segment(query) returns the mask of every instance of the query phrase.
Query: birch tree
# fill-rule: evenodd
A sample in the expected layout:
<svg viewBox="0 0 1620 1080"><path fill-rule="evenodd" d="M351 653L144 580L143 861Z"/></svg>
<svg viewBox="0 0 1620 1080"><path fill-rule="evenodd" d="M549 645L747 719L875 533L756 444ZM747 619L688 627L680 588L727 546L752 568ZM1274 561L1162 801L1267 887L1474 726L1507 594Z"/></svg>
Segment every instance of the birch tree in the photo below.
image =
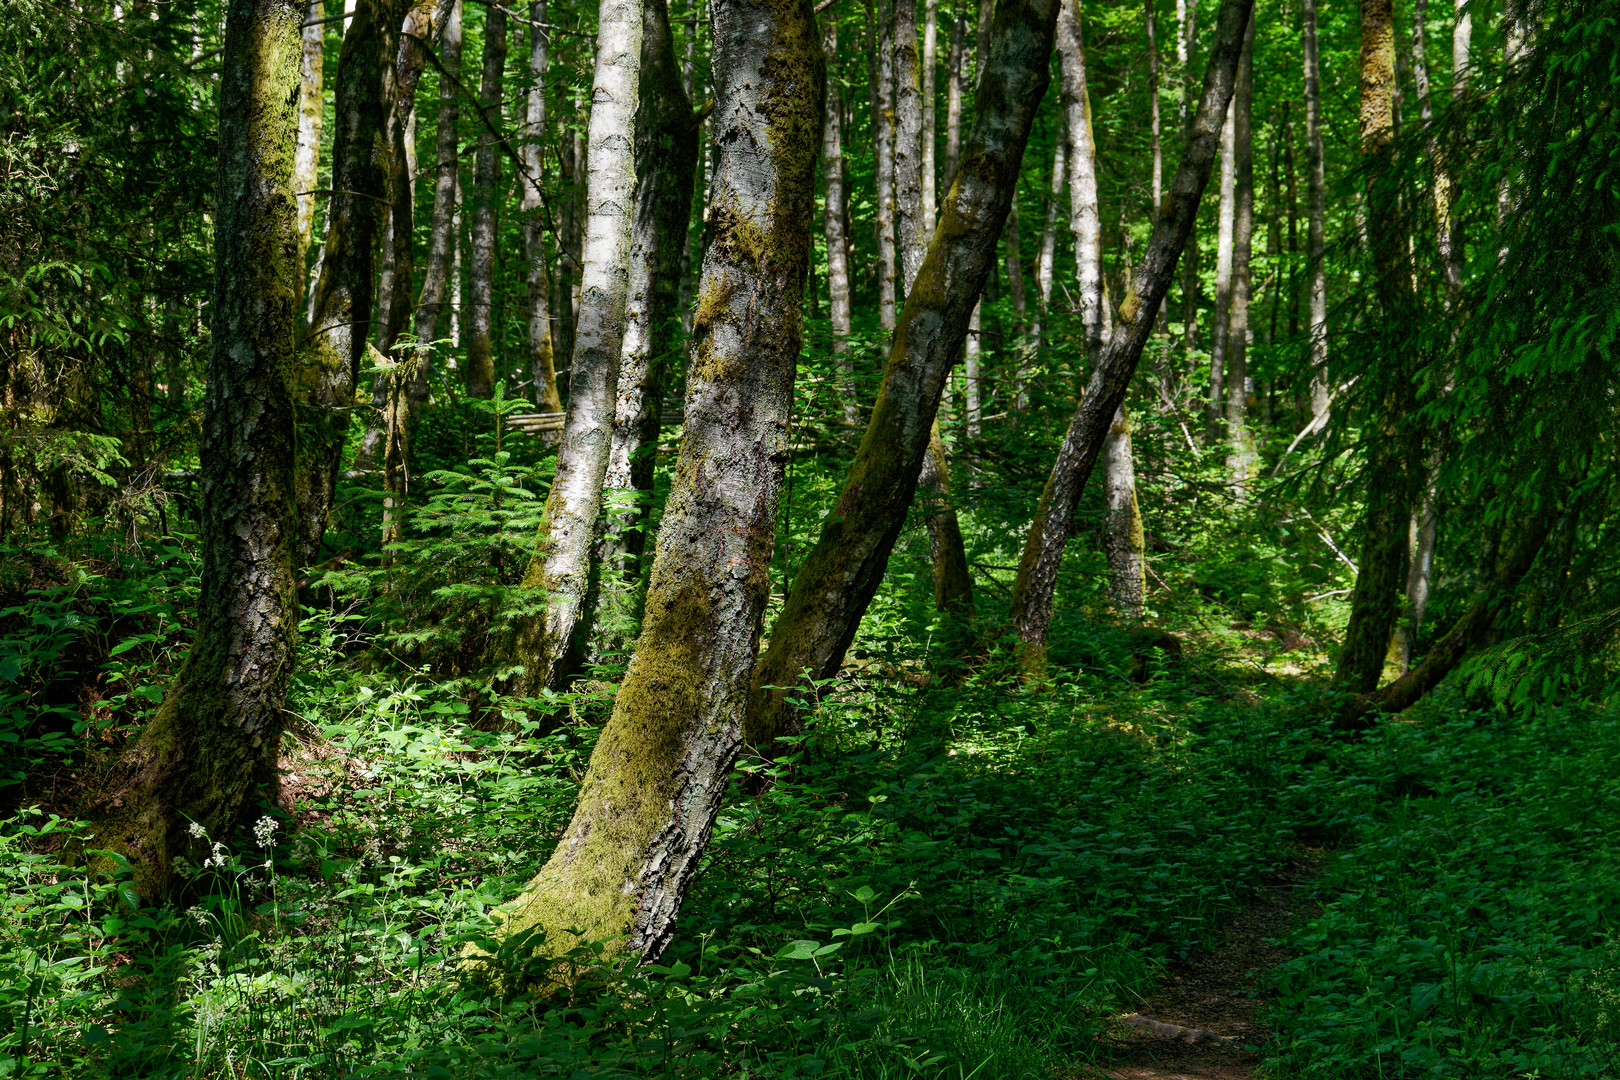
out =
<svg viewBox="0 0 1620 1080"><path fill-rule="evenodd" d="M540 184L544 175L544 140L547 132L546 95L549 61L546 0L533 0L529 6L530 30L529 72L531 83L526 99L525 137L520 151L524 167L520 182L528 308L527 333L529 368L534 403L541 412L558 413L562 411L556 371L550 307L551 276L548 270L549 253L545 232L545 208ZM545 437L550 442L555 436L548 432Z"/></svg>
<svg viewBox="0 0 1620 1080"><path fill-rule="evenodd" d="M473 398L489 398L493 393L495 373L491 319L492 313L497 218L501 201L500 182L500 160L495 133L502 125L505 64L508 50L506 9L492 4L486 9L482 63L478 106L482 122L477 142L472 189L473 205L470 232L465 352L463 383L466 393Z"/></svg>
<svg viewBox="0 0 1620 1080"><path fill-rule="evenodd" d="M1252 20L1243 47L1231 111L1234 183L1230 315L1227 321L1225 427L1227 447L1227 467L1235 499L1244 501L1256 459L1247 413L1249 377L1247 365L1252 283L1252 251L1254 204L1254 181L1252 135L1253 66L1254 24Z"/></svg>
<svg viewBox="0 0 1620 1080"><path fill-rule="evenodd" d="M828 270L829 313L832 336L832 350L841 380L840 391L844 421L852 426L859 421L859 404L853 381L854 371L849 349L852 321L849 258L849 241L845 227L848 198L845 187L843 152L843 100L836 83L829 80L823 133L822 154L825 199L823 220ZM827 18L824 36L824 51L827 56L837 56L838 29L837 18Z"/></svg>
<svg viewBox="0 0 1620 1080"><path fill-rule="evenodd" d="M1308 357L1311 375L1310 396L1312 415L1310 430L1319 431L1327 425L1330 415L1330 390L1327 367L1325 229L1326 203L1325 161L1323 142L1316 0L1302 0L1302 43L1306 121L1307 215L1306 261L1308 280L1307 324L1309 339Z"/></svg>
<svg viewBox="0 0 1620 1080"><path fill-rule="evenodd" d="M1010 607L1026 669L1037 676L1042 673L1057 573L1078 500L1121 403L1151 328L1156 308L1167 290L1213 166L1221 127L1233 92L1239 56L1253 0L1222 0L1199 104L1188 131L1188 139L1143 258L1135 269L1131 289L1119 307L1119 319L1092 373L1042 493L1020 561Z"/></svg>
<svg viewBox="0 0 1620 1080"><path fill-rule="evenodd" d="M776 517L787 454L794 371L802 341L801 308L812 247L811 230L825 76L820 41L808 0L787 4L754 0L715 0L710 7L714 41L715 167L710 229L694 323L682 442L668 506L658 536L643 630L608 721L592 755L572 820L551 858L519 899L502 911L504 937L524 936L556 956L580 939L607 943L606 955L655 960L670 940L677 911L707 840L743 739L749 685L767 593Z"/></svg>

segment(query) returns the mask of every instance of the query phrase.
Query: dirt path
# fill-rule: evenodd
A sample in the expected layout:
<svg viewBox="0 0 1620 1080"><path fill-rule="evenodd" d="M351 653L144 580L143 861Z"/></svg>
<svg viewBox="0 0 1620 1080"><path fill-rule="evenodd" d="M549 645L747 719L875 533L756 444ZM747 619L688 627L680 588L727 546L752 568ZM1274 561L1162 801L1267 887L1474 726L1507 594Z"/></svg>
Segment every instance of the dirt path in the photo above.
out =
<svg viewBox="0 0 1620 1080"><path fill-rule="evenodd" d="M1318 851L1301 851L1289 866L1265 880L1260 896L1224 923L1217 948L1168 965L1163 982L1136 1014L1119 1018L1106 1038L1108 1063L1089 1075L1110 1080L1253 1080L1261 1057L1250 1048L1263 1045L1272 1035L1257 1015L1263 1003L1257 988L1263 974L1289 958L1277 942L1287 934L1308 899L1306 886L1318 874L1323 854Z"/></svg>

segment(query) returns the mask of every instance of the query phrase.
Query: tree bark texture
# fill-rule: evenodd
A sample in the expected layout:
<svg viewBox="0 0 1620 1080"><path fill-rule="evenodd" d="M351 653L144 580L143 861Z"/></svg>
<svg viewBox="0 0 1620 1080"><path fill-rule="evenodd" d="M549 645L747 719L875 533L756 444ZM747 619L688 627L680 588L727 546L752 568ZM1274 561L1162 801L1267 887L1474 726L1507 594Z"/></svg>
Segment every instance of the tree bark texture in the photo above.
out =
<svg viewBox="0 0 1620 1080"><path fill-rule="evenodd" d="M610 449L602 486L608 507L603 511L593 621L599 655L623 654L632 643L639 616L639 582L652 496L667 358L675 346L681 263L685 256L697 162L697 124L674 51L665 0L645 0L639 97L635 123L636 181L624 329Z"/></svg>
<svg viewBox="0 0 1620 1080"><path fill-rule="evenodd" d="M379 245L391 172L392 144L387 127L395 100L399 32L406 6L403 0L363 0L356 8L342 47L336 79L332 182L324 257L312 297L309 333L303 344L299 375L298 510L300 533L296 558L301 566L313 562L324 534L351 419L360 364L371 333Z"/></svg>
<svg viewBox="0 0 1620 1080"><path fill-rule="evenodd" d="M1102 450L1105 512L1105 524L1103 545L1109 568L1109 597L1114 607L1128 622L1137 623L1142 619L1145 587L1145 531L1136 490L1133 452L1128 414L1123 403L1116 412Z"/></svg>
<svg viewBox="0 0 1620 1080"><path fill-rule="evenodd" d="M1043 661L1058 571L1076 507L1152 328L1153 314L1167 290L1211 173L1223 123L1233 91L1238 60L1254 0L1222 0L1198 108L1188 131L1188 139L1142 260L1135 269L1131 289L1119 307L1119 319L1092 373L1041 496L1020 561L1011 603L1011 616L1019 636L1027 670L1039 671Z"/></svg>
<svg viewBox="0 0 1620 1080"><path fill-rule="evenodd" d="M1367 488L1357 580L1350 599L1350 614L1335 677L1338 686L1363 694L1377 686L1401 610L1409 557L1409 522L1423 464L1423 451L1411 419L1416 404L1414 378L1398 329L1410 312L1411 275L1404 236L1399 228L1397 179L1389 166L1394 138L1395 56L1393 0L1361 0L1361 139L1366 168L1367 227L1384 330L1375 385L1377 394L1365 478Z"/></svg>
<svg viewBox="0 0 1620 1080"><path fill-rule="evenodd" d="M947 191L954 178L960 151L960 137L963 96L966 79L966 66L964 17L959 13L953 17L948 57L946 123L944 147L943 180Z"/></svg>
<svg viewBox="0 0 1620 1080"><path fill-rule="evenodd" d="M1162 174L1163 164L1159 91L1159 62L1155 39L1156 33L1156 20L1153 0L1144 0L1144 21L1148 52L1148 84L1150 124L1151 184L1152 216L1156 217L1162 193Z"/></svg>
<svg viewBox="0 0 1620 1080"><path fill-rule="evenodd" d="M749 685L767 595L777 510L788 449L794 368L802 341L802 303L809 263L824 80L822 52L809 0L791 4L717 0L711 6L715 58L715 168L710 231L696 311L679 463L657 543L643 631L609 720L592 755L573 819L549 862L505 914L506 935L537 928L551 934L544 947L555 956L574 943L568 928L609 945L609 952L655 960L671 938L676 913L705 844L742 744Z"/></svg>
<svg viewBox="0 0 1620 1080"><path fill-rule="evenodd" d="M854 369L848 350L852 324L849 260L850 246L846 230L847 195L845 185L842 142L843 116L841 97L836 83L829 80L823 133L822 154L825 197L823 221L828 269L829 312L832 337L832 350L841 381L840 391L844 421L853 426L859 420L859 401L853 381ZM835 17L828 19L824 39L824 54L829 57L837 56L837 23Z"/></svg>
<svg viewBox="0 0 1620 1080"><path fill-rule="evenodd" d="M190 822L217 838L234 823L255 781L273 780L299 616L295 600L296 517L293 377L298 298L305 249L300 244L294 179L299 120L302 0L233 0L227 11L221 75L211 340L201 448L202 571L196 639L163 703L109 778L96 834L96 846L124 853L135 870L135 886L145 902L157 901L170 891L174 858L184 855L198 862L208 853L207 841L189 834Z"/></svg>
<svg viewBox="0 0 1620 1080"><path fill-rule="evenodd" d="M878 38L871 73L871 105L873 113L874 159L878 263L879 323L882 331L891 332L895 327L899 272L896 244L896 151L895 78L892 23L880 8L876 19L881 30L873 26L868 30Z"/></svg>
<svg viewBox="0 0 1620 1080"><path fill-rule="evenodd" d="M902 300L919 269L931 230L932 212L924 203L923 158L923 105L920 62L917 43L916 0L894 0L893 16L894 126L894 195L896 236L900 263L900 287L897 291L897 300Z"/></svg>
<svg viewBox="0 0 1620 1080"><path fill-rule="evenodd" d="M517 656L526 669L515 686L527 694L560 684L572 675L589 629L586 604L605 478L612 442L629 288L629 253L636 183L634 142L643 37L643 5L633 0L601 0L587 150L586 217L579 306L569 384L570 394L554 477L545 507L536 550L523 583L546 590L544 611L520 624Z"/></svg>
<svg viewBox="0 0 1620 1080"><path fill-rule="evenodd" d="M994 268L1000 231L1008 212L1033 118L1047 83L1058 0L1011 0L997 6L991 50L984 55L972 129L932 241L897 327L882 385L846 484L816 543L799 570L755 674L748 740L761 748L795 728L799 718L787 697L796 696L804 676L819 680L835 674L879 583L912 501L947 375L961 352L976 299Z"/></svg>
<svg viewBox="0 0 1620 1080"><path fill-rule="evenodd" d="M323 123L323 82L325 21L323 0L310 0L306 13L306 25L302 26L301 79L299 93L299 118L293 183L298 205L297 228L302 253L307 252L312 232L318 182L320 145ZM300 286L305 278L300 265Z"/></svg>
<svg viewBox="0 0 1620 1080"><path fill-rule="evenodd" d="M1102 246L1099 192L1096 175L1096 156L1082 32L1072 2L1065 2L1057 21L1057 47L1060 59L1061 101L1067 132L1066 162L1070 195L1070 229L1075 247L1078 313L1081 321L1087 368L1095 367L1106 331L1102 270Z"/></svg>
<svg viewBox="0 0 1620 1080"><path fill-rule="evenodd" d="M1325 164L1322 124L1316 0L1302 0L1302 30L1306 131L1307 205L1307 260L1308 286L1307 318L1311 380L1312 427L1320 431L1329 422L1330 388L1327 369L1325 226L1326 204Z"/></svg>
<svg viewBox="0 0 1620 1080"><path fill-rule="evenodd" d="M937 66L938 0L924 0L924 16L921 61L922 148L922 190L925 233L932 234L938 204L936 147L937 121L936 99L937 95L936 73Z"/></svg>
<svg viewBox="0 0 1620 1080"><path fill-rule="evenodd" d="M1221 137L1214 308L1210 352L1210 379L1205 404L1205 442L1216 445L1224 434L1225 391L1227 382L1226 359L1228 351L1231 308L1231 289L1235 216L1235 138L1233 110L1229 107Z"/></svg>
<svg viewBox="0 0 1620 1080"><path fill-rule="evenodd" d="M437 341L447 326L444 311L457 244L456 215L458 178L458 151L459 97L455 81L446 75L440 75L434 167L434 194L424 281L417 305L413 330L418 343L426 344ZM444 71L459 78L462 55L462 2L455 0L447 16L440 43L439 58ZM426 369L421 372L420 400L426 400Z"/></svg>
<svg viewBox="0 0 1620 1080"><path fill-rule="evenodd" d="M532 0L529 10L531 24L529 69L531 84L526 100L525 135L521 150L524 169L520 210L522 215L528 307L527 334L531 383L534 403L540 412L561 413L562 407L557 380L550 305L551 287L545 225L545 207L540 184L544 173L544 139L546 135L546 82L549 71L548 35L543 26L547 20L547 0ZM555 433L548 432L542 437L553 442Z"/></svg>
<svg viewBox="0 0 1620 1080"><path fill-rule="evenodd" d="M474 165L468 277L468 307L465 319L466 348L463 387L470 398L491 398L496 377L492 332L494 266L498 209L502 201L500 189L500 156L493 130L501 130L505 64L508 50L507 16L503 8L491 4L486 10L481 76L478 106L486 125L480 128Z"/></svg>
<svg viewBox="0 0 1620 1080"><path fill-rule="evenodd" d="M1233 138L1234 184L1230 318L1227 325L1225 422L1227 447L1227 467L1235 499L1245 501L1256 457L1247 415L1248 392L1247 351L1250 328L1254 202L1254 178L1252 137L1253 55L1254 23L1251 19L1240 63L1231 111Z"/></svg>

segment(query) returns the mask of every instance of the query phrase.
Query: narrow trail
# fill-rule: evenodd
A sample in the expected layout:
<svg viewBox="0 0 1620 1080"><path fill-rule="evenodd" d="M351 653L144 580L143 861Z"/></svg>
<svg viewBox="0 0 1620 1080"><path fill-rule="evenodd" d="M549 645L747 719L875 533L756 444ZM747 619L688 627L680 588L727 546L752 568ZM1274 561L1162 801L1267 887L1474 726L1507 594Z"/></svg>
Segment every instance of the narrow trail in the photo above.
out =
<svg viewBox="0 0 1620 1080"><path fill-rule="evenodd" d="M1271 1039L1271 1032L1258 1016L1264 1001L1259 988L1262 977L1289 957L1279 944L1309 903L1308 886L1320 870L1323 852L1303 849L1288 866L1266 878L1260 894L1222 926L1217 947L1169 964L1161 984L1136 1013L1118 1018L1104 1039L1109 1063L1082 1075L1099 1080L1254 1080L1261 1056L1253 1050Z"/></svg>

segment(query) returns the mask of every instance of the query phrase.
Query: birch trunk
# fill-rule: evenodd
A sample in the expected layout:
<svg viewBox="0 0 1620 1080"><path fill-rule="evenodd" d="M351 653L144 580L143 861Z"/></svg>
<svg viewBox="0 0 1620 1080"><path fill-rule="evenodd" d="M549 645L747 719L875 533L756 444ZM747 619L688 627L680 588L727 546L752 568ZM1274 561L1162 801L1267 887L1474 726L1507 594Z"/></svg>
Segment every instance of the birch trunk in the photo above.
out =
<svg viewBox="0 0 1620 1080"><path fill-rule="evenodd" d="M1183 348L1190 386L1195 363L1197 340L1198 299L1200 286L1198 268L1199 246L1196 219L1189 234L1181 260L1182 282ZM1190 67L1196 36L1197 3L1177 0L1179 32L1177 39L1177 60L1183 83L1183 92L1180 104L1181 126L1185 134L1190 117L1195 115L1194 86Z"/></svg>
<svg viewBox="0 0 1620 1080"><path fill-rule="evenodd" d="M388 125L396 93L396 65L400 28L405 9L402 0L364 0L355 8L349 32L345 35L336 78L332 182L324 257L312 297L309 333L302 345L299 376L298 563L313 563L325 531L350 422L361 359L371 335L379 241L386 207L392 156Z"/></svg>
<svg viewBox="0 0 1620 1080"><path fill-rule="evenodd" d="M169 894L177 856L201 862L209 843L187 831L193 822L212 837L223 837L239 816L255 782L274 781L286 690L293 663L299 614L295 598L295 416L293 385L299 280L303 272L294 177L299 118L302 0L233 0L226 13L221 75L211 341L202 432L202 566L196 639L164 701L102 787L119 798L96 825L95 845L127 856L142 901L155 903Z"/></svg>
<svg viewBox="0 0 1620 1080"><path fill-rule="evenodd" d="M1236 501L1245 501L1255 462L1254 440L1247 421L1248 383L1246 355L1250 329L1254 184L1252 141L1253 53L1254 24L1252 19L1244 43L1232 105L1233 153L1235 174L1231 301L1227 332L1225 424L1227 444L1227 467Z"/></svg>
<svg viewBox="0 0 1620 1080"><path fill-rule="evenodd" d="M525 137L521 149L525 175L521 178L521 199L528 307L527 330L530 375L534 402L540 412L558 413L562 411L555 364L550 305L551 286L545 230L545 208L540 184L544 174L544 140L546 133L546 82L549 71L548 36L542 26L547 20L547 0L532 0L528 11L531 19L529 69L531 84L526 100ZM556 433L548 432L542 437L549 443L556 441Z"/></svg>
<svg viewBox="0 0 1620 1080"><path fill-rule="evenodd" d="M652 498L667 358L674 347L681 262L685 255L697 161L697 124L674 52L665 0L645 0L638 109L635 120L636 182L624 330L610 448L603 486L608 508L603 510L593 617L596 656L603 658L628 652L639 621L641 571Z"/></svg>
<svg viewBox="0 0 1620 1080"><path fill-rule="evenodd" d="M297 201L297 233L300 246L299 293L301 298L305 278L302 263L311 239L318 181L320 147L323 123L324 20L324 0L310 0L305 15L306 24L302 28L301 69L297 138L293 183Z"/></svg>
<svg viewBox="0 0 1620 1080"><path fill-rule="evenodd" d="M1120 320L1095 366L1044 489L1023 552L1013 591L1010 613L1020 638L1026 669L1038 673L1043 666L1057 574L1078 501L1128 387L1151 328L1155 309L1167 290L1213 167L1220 130L1232 95L1238 61L1253 0L1222 0L1199 105L1188 131L1187 143L1141 262L1135 270L1131 290L1119 307Z"/></svg>
<svg viewBox="0 0 1620 1080"><path fill-rule="evenodd" d="M936 160L937 113L936 108L937 87L936 82L938 18L938 0L924 0L924 18L921 63L922 68L921 89L922 121L922 211L925 223L925 232L931 235L938 206Z"/></svg>
<svg viewBox="0 0 1620 1080"><path fill-rule="evenodd" d="M466 339L464 389L471 398L491 398L496 377L492 335L493 278L497 220L500 201L500 158L495 137L490 129L501 130L505 63L508 52L506 10L493 4L486 9L479 106L487 125L480 128L474 166L472 219L470 229L470 263L468 275L468 308L465 321Z"/></svg>
<svg viewBox="0 0 1620 1080"><path fill-rule="evenodd" d="M973 126L929 249L894 336L885 376L849 477L818 541L799 570L754 676L748 740L760 748L797 727L798 715L788 698L799 696L803 676L818 680L836 673L861 618L876 591L914 495L946 378L962 348L975 300L994 267L998 235L1009 208L1032 121L1046 86L1058 0L1009 0L997 6L993 45L980 81Z"/></svg>
<svg viewBox="0 0 1620 1080"><path fill-rule="evenodd" d="M574 129L570 127L562 131L559 149L559 195L557 272L555 276L552 303L554 314L554 355L572 359L575 340L575 310L573 300L579 260L578 227L582 194L579 174L581 169ZM573 116L580 117L581 102L575 98Z"/></svg>
<svg viewBox="0 0 1620 1080"><path fill-rule="evenodd" d="M967 437L972 441L981 438L982 396L981 344L981 301L976 298L964 343L963 401L964 407L964 426Z"/></svg>
<svg viewBox="0 0 1620 1080"><path fill-rule="evenodd" d="M846 199L842 144L842 101L836 84L829 80L823 134L822 154L825 195L823 220L828 269L829 312L832 336L832 350L841 381L840 392L844 421L852 426L859 421L858 397L853 381L853 364L848 352L852 321L849 269L849 243L845 227ZM828 57L837 56L837 18L828 18L823 51Z"/></svg>
<svg viewBox="0 0 1620 1080"><path fill-rule="evenodd" d="M608 942L607 958L626 953L653 962L670 940L677 911L710 833L743 739L748 688L767 594L775 521L787 453L794 368L802 341L801 307L809 261L824 70L811 4L716 0L710 5L714 34L716 164L710 238L701 279L679 462L656 551L644 630L583 782L574 817L551 859L504 915L503 936L545 931L544 951L556 957L579 940Z"/></svg>
<svg viewBox="0 0 1620 1080"><path fill-rule="evenodd" d="M1068 137L1065 131L1055 140L1052 165L1047 194L1044 222L1035 267L1037 294L1037 318L1032 332L1033 352L1039 357L1044 345L1044 334L1049 323L1050 307L1054 278L1059 211L1067 178Z"/></svg>
<svg viewBox="0 0 1620 1080"><path fill-rule="evenodd" d="M1156 27L1154 0L1144 0L1144 19L1148 53L1148 80L1150 127L1151 181L1152 216L1156 218L1159 204L1162 194L1162 155L1159 87L1159 62L1155 39Z"/></svg>
<svg viewBox="0 0 1620 1080"><path fill-rule="evenodd" d="M872 70L871 96L873 116L876 215L878 260L879 322L883 332L892 332L895 327L898 274L895 191L896 183L893 27L880 10L877 21L881 31L869 25L869 32L877 38Z"/></svg>
<svg viewBox="0 0 1620 1080"><path fill-rule="evenodd" d="M628 261L636 180L634 141L643 35L643 5L632 0L601 0L587 150L586 222L582 253L581 292L569 386L570 394L554 477L546 504L534 555L523 584L546 590L545 610L519 625L518 657L525 669L514 687L526 695L563 684L573 673L589 630L586 597L612 437L628 297Z"/></svg>
<svg viewBox="0 0 1620 1080"><path fill-rule="evenodd" d="M1312 415L1311 428L1320 432L1330 420L1330 387L1327 367L1325 233L1326 192L1317 32L1316 0L1302 0L1302 31L1306 124L1307 188L1307 247L1306 254L1308 281L1307 321L1309 346L1308 354L1311 382L1310 396Z"/></svg>
<svg viewBox="0 0 1620 1080"><path fill-rule="evenodd" d="M1415 445L1410 417L1415 407L1414 374L1397 331L1385 334L1377 377L1379 394L1365 477L1367 488L1357 580L1350 599L1351 611L1334 681L1344 689L1364 694L1376 686L1390 650L1408 571L1408 528L1423 462L1421 445ZM1394 137L1395 54L1393 0L1361 0L1361 144L1366 167L1367 230L1374 263L1375 286L1386 328L1397 328L1409 314L1411 278L1405 240L1398 230L1398 180L1390 167Z"/></svg>
<svg viewBox="0 0 1620 1080"><path fill-rule="evenodd" d="M1235 149L1234 117L1230 108L1223 126L1221 142L1214 309L1210 353L1210 380L1205 405L1206 419L1204 437L1206 443L1213 445L1220 441L1224 433L1224 414L1226 381L1226 360L1229 344L1234 229L1235 225Z"/></svg>
<svg viewBox="0 0 1620 1080"><path fill-rule="evenodd" d="M1105 513L1104 550L1109 567L1109 598L1116 610L1131 624L1139 623L1142 619L1145 587L1145 529L1136 490L1133 451L1128 413L1122 403L1115 414L1102 450Z"/></svg>
<svg viewBox="0 0 1620 1080"><path fill-rule="evenodd" d="M952 21L948 60L946 118L943 177L947 191L954 178L960 151L960 136L963 92L966 80L966 66L964 20L959 13Z"/></svg>

